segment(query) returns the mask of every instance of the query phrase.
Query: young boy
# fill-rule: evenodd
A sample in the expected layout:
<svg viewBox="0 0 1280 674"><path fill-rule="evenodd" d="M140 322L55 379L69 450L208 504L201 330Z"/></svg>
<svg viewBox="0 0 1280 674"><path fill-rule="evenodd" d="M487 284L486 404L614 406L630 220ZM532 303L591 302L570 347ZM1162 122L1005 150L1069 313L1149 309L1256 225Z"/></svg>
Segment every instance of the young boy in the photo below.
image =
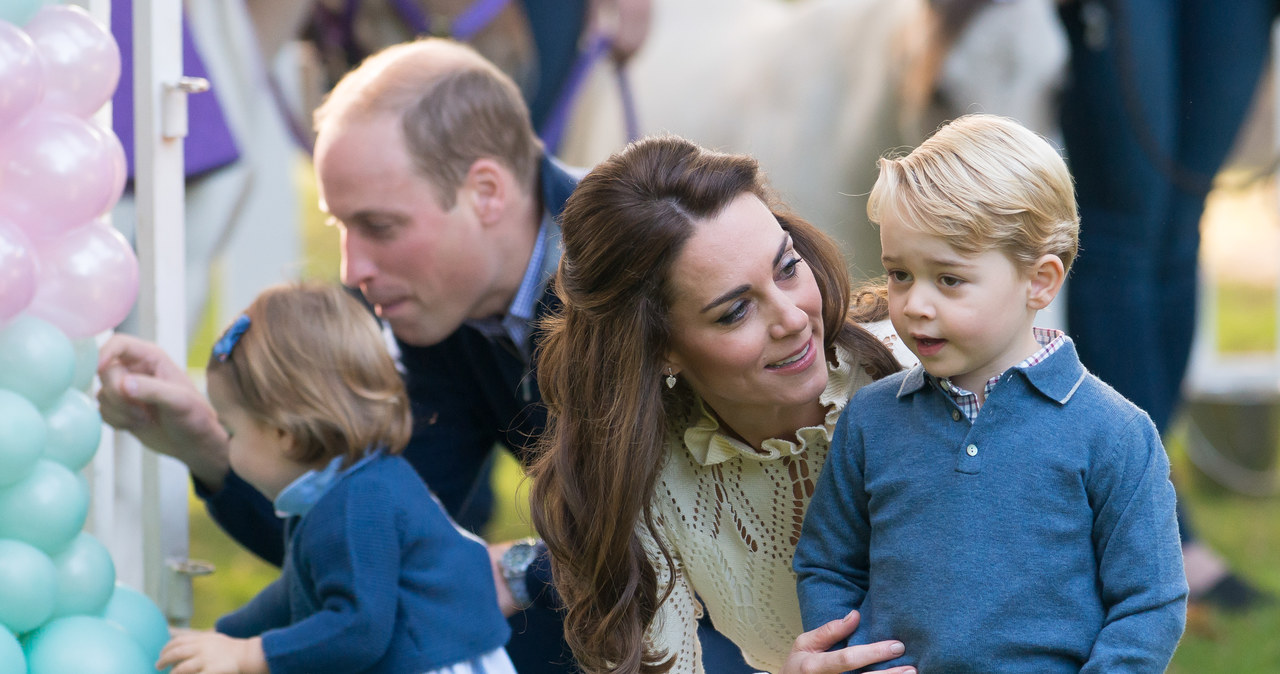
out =
<svg viewBox="0 0 1280 674"><path fill-rule="evenodd" d="M806 631L859 609L862 617L855 644L895 638L905 642L907 655L889 665L912 664L924 672L1164 672L1184 628L1186 594L1167 455L1148 416L1082 367L1071 340L1059 331L1032 328L1035 315L1057 295L1076 252L1079 225L1071 178L1061 157L1045 140L1009 119L973 114L952 122L903 159L884 159L869 201L870 218L880 226L892 324L922 365L860 389L842 415L793 560Z"/></svg>

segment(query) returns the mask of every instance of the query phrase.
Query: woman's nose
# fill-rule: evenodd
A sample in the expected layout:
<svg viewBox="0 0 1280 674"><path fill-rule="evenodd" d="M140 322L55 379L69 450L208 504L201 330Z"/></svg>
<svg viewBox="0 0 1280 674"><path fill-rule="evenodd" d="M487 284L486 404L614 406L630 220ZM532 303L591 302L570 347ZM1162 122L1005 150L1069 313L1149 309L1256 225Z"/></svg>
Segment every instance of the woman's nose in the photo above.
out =
<svg viewBox="0 0 1280 674"><path fill-rule="evenodd" d="M809 319L808 313L794 302L789 296L783 295L783 300L779 302L775 320L771 326L772 337L776 339L781 339L801 331L808 325Z"/></svg>

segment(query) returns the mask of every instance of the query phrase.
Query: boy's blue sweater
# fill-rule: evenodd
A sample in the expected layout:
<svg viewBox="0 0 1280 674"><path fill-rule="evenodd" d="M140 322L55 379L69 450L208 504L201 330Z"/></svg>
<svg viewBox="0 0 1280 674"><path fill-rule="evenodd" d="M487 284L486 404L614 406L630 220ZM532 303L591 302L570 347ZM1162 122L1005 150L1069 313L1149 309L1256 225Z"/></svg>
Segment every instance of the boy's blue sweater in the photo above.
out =
<svg viewBox="0 0 1280 674"><path fill-rule="evenodd" d="M972 425L920 366L864 387L851 400L837 426L830 453L806 517L794 564L806 631L860 608L863 621L850 643L868 643L896 637L906 645L906 656L884 666L913 664L923 672L1164 672L1184 628L1186 589L1167 456L1148 416L1083 368L1070 341L1041 364L1004 373Z"/></svg>
<svg viewBox="0 0 1280 674"><path fill-rule="evenodd" d="M305 515L287 520L288 545L282 575L243 608L218 620L217 631L242 639L260 635L272 674L302 674L375 672L393 674L428 671L478 656L504 645L510 630L499 610L488 553L480 541L460 533L404 457L382 455L356 465L334 483Z"/></svg>

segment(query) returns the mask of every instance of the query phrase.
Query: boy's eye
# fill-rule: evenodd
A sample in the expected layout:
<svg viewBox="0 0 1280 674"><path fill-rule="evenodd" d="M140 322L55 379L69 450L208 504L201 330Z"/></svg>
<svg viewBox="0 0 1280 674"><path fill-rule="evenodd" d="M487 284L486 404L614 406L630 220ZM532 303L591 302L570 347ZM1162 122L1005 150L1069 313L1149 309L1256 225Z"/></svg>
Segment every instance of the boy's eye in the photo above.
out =
<svg viewBox="0 0 1280 674"><path fill-rule="evenodd" d="M910 276L907 272L899 270L894 270L887 272L887 276L890 281L898 283L903 283L910 280Z"/></svg>
<svg viewBox="0 0 1280 674"><path fill-rule="evenodd" d="M963 283L963 280L957 277L948 275L939 277L939 282L943 287L953 288Z"/></svg>

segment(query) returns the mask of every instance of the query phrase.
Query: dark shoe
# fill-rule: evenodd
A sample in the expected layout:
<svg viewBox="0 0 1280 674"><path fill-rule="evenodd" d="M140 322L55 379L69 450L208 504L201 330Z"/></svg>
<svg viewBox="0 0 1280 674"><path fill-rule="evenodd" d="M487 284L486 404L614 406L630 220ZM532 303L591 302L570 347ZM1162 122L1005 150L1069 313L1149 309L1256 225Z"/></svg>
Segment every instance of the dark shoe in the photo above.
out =
<svg viewBox="0 0 1280 674"><path fill-rule="evenodd" d="M1272 603L1275 599L1271 595L1253 586L1233 573L1229 573L1203 593L1190 598L1191 602L1209 606L1233 613L1242 613L1258 606Z"/></svg>

